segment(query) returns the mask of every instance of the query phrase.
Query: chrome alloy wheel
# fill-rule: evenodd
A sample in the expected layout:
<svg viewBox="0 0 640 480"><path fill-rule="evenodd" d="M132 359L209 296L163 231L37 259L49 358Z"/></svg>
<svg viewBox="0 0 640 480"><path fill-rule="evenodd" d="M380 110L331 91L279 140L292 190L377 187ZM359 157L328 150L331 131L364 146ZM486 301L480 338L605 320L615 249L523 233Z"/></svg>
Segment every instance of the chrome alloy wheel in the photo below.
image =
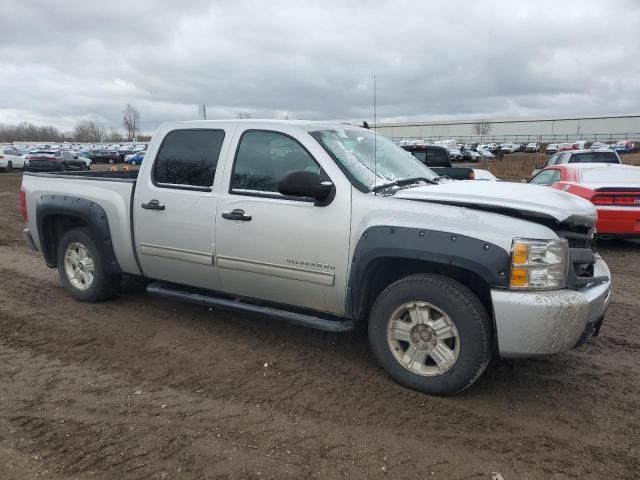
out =
<svg viewBox="0 0 640 480"><path fill-rule="evenodd" d="M460 348L460 337L454 323L446 313L434 305L424 302L410 302L402 305L393 312L387 327L387 343L397 361L409 371L422 376L435 376L444 374L452 368L458 359Z"/></svg>
<svg viewBox="0 0 640 480"><path fill-rule="evenodd" d="M90 288L94 279L94 262L87 248L81 243L77 242L73 242L66 248L64 259L64 265L65 273L69 281L73 287L79 290L86 290Z"/></svg>

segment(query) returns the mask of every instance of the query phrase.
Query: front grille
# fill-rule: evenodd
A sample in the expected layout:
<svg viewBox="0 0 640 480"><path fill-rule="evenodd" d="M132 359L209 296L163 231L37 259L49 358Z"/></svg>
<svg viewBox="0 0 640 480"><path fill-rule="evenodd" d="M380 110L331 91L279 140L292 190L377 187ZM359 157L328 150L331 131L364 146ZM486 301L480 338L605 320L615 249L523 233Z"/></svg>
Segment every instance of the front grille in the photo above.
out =
<svg viewBox="0 0 640 480"><path fill-rule="evenodd" d="M562 238L567 239L569 246L569 268L567 280L567 288L574 290L578 290L590 284L608 280L608 278L594 277L594 265L596 260L595 251L596 246L594 229L585 227L574 227L555 231Z"/></svg>

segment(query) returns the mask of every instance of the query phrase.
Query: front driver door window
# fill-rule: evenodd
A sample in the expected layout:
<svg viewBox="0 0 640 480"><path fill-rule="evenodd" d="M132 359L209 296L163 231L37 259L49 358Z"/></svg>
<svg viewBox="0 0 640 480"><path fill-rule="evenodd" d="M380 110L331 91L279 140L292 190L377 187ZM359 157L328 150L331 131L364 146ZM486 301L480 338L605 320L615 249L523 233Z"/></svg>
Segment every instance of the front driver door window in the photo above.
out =
<svg viewBox="0 0 640 480"><path fill-rule="evenodd" d="M321 174L320 167L302 145L292 138L277 132L265 131L248 131L242 136L236 155L231 185L231 192L242 194L263 194L279 196L277 185L280 179L290 172L303 170Z"/></svg>

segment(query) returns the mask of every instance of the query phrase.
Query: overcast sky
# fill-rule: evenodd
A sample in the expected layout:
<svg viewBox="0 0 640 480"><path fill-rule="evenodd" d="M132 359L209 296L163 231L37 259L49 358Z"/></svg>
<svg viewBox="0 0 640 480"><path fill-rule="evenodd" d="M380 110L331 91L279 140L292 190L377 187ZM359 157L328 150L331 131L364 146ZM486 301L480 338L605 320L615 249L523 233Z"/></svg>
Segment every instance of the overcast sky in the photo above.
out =
<svg viewBox="0 0 640 480"><path fill-rule="evenodd" d="M150 132L163 121L197 118L197 104L207 104L208 118L234 118L238 112L248 112L254 117L272 118L286 111L290 118L307 119L372 120L372 74L377 75L378 121L393 120L519 117L640 112L640 0L565 1L373 1L314 1L108 0L0 0L0 123L10 124L25 121L71 129L78 120L91 119L121 130L121 111L125 103L136 104L142 115L142 131Z"/></svg>

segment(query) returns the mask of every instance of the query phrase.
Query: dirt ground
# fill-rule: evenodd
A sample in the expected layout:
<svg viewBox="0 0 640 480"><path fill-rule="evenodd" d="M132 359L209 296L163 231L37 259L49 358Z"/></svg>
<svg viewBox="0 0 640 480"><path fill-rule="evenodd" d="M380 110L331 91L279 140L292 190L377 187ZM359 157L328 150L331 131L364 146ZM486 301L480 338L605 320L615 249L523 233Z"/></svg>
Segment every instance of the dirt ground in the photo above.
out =
<svg viewBox="0 0 640 480"><path fill-rule="evenodd" d="M500 363L464 394L453 398L430 397L399 387L373 362L365 334L326 334L246 315L225 313L146 296L140 286L124 286L115 300L97 304L81 304L63 293L56 271L49 270L39 256L22 246L19 201L20 174L0 174L0 480L75 479L353 478L490 479L492 472L501 472L505 479L636 479L640 477L640 281L640 245L620 242L601 244L601 250L614 271L615 295L600 336L573 352L552 357Z"/></svg>

